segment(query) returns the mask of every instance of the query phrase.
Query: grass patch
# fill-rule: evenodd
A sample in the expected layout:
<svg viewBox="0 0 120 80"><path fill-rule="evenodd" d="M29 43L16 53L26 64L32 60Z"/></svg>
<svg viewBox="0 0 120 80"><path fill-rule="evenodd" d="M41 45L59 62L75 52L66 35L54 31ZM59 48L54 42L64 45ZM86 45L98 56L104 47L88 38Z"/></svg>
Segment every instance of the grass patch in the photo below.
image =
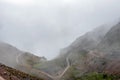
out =
<svg viewBox="0 0 120 80"><path fill-rule="evenodd" d="M82 76L80 77L75 77L77 78L74 77L75 80L116 80L120 79L120 76L113 75L109 75L101 73L99 73L93 72L95 73L90 73Z"/></svg>

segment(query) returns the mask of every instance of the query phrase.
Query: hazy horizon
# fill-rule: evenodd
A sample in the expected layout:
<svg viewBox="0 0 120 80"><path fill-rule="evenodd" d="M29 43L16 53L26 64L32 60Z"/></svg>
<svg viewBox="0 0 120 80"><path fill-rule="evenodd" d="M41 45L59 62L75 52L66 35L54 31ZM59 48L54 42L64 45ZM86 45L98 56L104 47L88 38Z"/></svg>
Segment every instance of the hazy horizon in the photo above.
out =
<svg viewBox="0 0 120 80"><path fill-rule="evenodd" d="M120 4L119 6L120 1L118 0L17 0L19 1L13 0L0 0L0 40L8 43L24 51L28 51L39 56L44 56L49 59L51 59L55 57L59 54L59 50L67 46L77 38L87 32L99 26L118 20L120 17Z"/></svg>

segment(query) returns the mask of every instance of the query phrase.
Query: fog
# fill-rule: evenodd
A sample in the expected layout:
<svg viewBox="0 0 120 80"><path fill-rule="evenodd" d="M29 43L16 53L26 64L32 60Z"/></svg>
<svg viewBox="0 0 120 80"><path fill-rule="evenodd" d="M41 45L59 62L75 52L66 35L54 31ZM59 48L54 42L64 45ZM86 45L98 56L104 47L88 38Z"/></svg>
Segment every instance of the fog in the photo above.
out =
<svg viewBox="0 0 120 80"><path fill-rule="evenodd" d="M28 51L39 56L44 56L49 59L56 57L61 49L69 45L78 37L91 30L95 28L104 24L112 22L119 19L120 15L120 0L16 0L0 0L0 40L6 42L15 46L19 49L24 51Z"/></svg>

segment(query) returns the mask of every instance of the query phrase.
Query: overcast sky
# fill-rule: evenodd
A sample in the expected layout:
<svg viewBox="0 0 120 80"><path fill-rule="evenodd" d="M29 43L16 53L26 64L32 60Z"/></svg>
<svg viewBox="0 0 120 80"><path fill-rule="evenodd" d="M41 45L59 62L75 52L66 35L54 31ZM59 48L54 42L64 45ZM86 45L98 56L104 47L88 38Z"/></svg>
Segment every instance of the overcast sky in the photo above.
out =
<svg viewBox="0 0 120 80"><path fill-rule="evenodd" d="M77 38L86 32L91 30L99 26L110 22L116 20L120 18L120 0L0 0L0 40L1 40L8 43L13 45L20 49L25 51L29 51L39 56L44 56L48 58L48 59L52 59L53 58L59 54L59 50L67 46Z"/></svg>

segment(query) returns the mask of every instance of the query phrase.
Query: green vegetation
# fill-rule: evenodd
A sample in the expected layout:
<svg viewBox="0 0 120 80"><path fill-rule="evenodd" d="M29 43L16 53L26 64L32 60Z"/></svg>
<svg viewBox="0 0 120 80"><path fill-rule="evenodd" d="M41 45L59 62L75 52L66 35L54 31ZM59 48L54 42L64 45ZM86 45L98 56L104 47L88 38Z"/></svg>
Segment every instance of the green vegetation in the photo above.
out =
<svg viewBox="0 0 120 80"><path fill-rule="evenodd" d="M28 52L27 52L23 55L25 60L24 60L26 63L27 64L31 66L32 66L41 62L40 61L41 58L32 54Z"/></svg>
<svg viewBox="0 0 120 80"><path fill-rule="evenodd" d="M80 77L75 77L73 74L73 78L75 78L72 80L119 80L120 78L120 76L110 75L99 73L93 72L95 73L90 73L82 76Z"/></svg>
<svg viewBox="0 0 120 80"><path fill-rule="evenodd" d="M117 75L110 75L103 73L92 72L90 73L86 73L83 71L78 70L75 66L71 66L69 70L67 72L63 77L62 80L120 80L120 74L119 76Z"/></svg>
<svg viewBox="0 0 120 80"><path fill-rule="evenodd" d="M39 69L39 68L41 65L41 63L37 63L39 64L35 64L34 63L33 68L38 69Z"/></svg>
<svg viewBox="0 0 120 80"><path fill-rule="evenodd" d="M80 50L80 54L84 57L87 55L88 51L84 50Z"/></svg>

